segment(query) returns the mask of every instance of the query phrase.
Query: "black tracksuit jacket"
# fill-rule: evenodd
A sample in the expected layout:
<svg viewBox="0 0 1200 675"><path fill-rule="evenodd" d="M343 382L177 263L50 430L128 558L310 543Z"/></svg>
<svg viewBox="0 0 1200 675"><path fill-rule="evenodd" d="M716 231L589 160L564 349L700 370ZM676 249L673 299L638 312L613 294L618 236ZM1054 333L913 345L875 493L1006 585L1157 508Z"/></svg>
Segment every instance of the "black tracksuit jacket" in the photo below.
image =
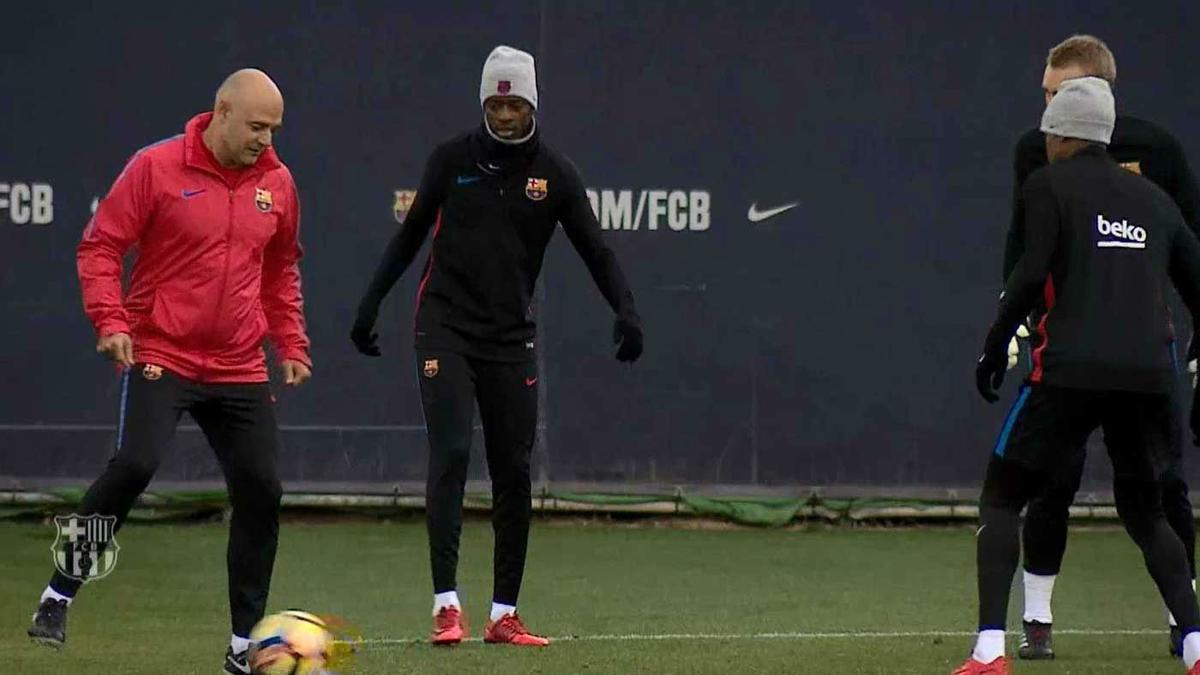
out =
<svg viewBox="0 0 1200 675"><path fill-rule="evenodd" d="M362 303L377 306L413 260L431 229L434 237L419 287L415 345L418 349L450 351L488 360L519 362L533 358L536 327L531 305L546 246L560 224L618 318L640 327L632 293L612 251L605 244L578 172L572 163L542 142L536 129L531 140L515 145L499 143L483 126L438 145L429 158L417 193L402 226L389 244Z"/></svg>
<svg viewBox="0 0 1200 675"><path fill-rule="evenodd" d="M1153 183L1120 166L1100 145L1091 145L1070 158L1032 172L1021 189L1025 247L1007 281L998 316L985 342L984 357L1002 363L1008 341L1021 321L1041 301L1047 309L1037 328L1042 340L1034 355L1033 383L1076 388L1150 392L1169 392L1176 373L1166 285L1173 282L1192 315L1200 311L1200 245L1171 197Z"/></svg>

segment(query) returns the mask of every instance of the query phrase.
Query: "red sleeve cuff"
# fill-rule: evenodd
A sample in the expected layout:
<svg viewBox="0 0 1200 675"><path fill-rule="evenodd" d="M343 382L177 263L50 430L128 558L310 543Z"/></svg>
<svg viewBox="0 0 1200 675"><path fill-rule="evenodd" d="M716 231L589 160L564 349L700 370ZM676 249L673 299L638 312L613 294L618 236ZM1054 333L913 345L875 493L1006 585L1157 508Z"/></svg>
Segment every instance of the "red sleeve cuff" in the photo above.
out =
<svg viewBox="0 0 1200 675"><path fill-rule="evenodd" d="M306 351L297 349L291 350L280 350L279 355L281 361L295 361L303 364L311 370L313 366L311 359Z"/></svg>
<svg viewBox="0 0 1200 675"><path fill-rule="evenodd" d="M121 319L108 319L96 324L96 332L99 337L106 337L120 333L131 334L131 329L127 322Z"/></svg>

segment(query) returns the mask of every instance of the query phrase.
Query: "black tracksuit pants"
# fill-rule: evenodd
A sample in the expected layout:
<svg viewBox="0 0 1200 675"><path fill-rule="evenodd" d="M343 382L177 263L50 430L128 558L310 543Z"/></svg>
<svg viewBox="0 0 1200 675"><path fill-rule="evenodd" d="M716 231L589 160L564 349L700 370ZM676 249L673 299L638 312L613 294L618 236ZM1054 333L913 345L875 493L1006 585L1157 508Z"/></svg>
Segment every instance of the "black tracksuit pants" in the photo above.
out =
<svg viewBox="0 0 1200 675"><path fill-rule="evenodd" d="M228 588L233 633L245 637L264 614L277 547L281 488L276 469L279 437L268 383L234 384L200 384L138 364L124 375L116 450L103 473L88 489L79 508L80 515L116 516L118 530L138 496L146 489L171 442L182 413L189 412L204 433L224 473L233 508L227 552ZM72 597L82 584L56 571L49 584L58 592Z"/></svg>
<svg viewBox="0 0 1200 675"><path fill-rule="evenodd" d="M1042 385L1023 386L1002 430L987 471L980 504L981 525L977 537L977 556L980 630L1004 629L1011 583L1020 557L1020 512L1028 502L1073 469L1083 453L1085 440L1097 427L1102 428L1114 471L1114 492L1118 513L1129 535L1141 549L1145 563L1166 605L1185 634L1200 629L1200 614L1183 545L1165 518L1158 483L1173 426L1178 424L1169 395L1060 388Z"/></svg>
<svg viewBox="0 0 1200 675"><path fill-rule="evenodd" d="M516 606L522 582L532 513L530 463L537 425L537 373L535 361L516 363L483 360L448 351L418 350L417 367L430 451L426 493L428 530L434 593L456 590L459 542L462 528L463 499L473 433L473 421L476 402L480 413L493 496L492 521L495 539L493 601Z"/></svg>
<svg viewBox="0 0 1200 675"><path fill-rule="evenodd" d="M1085 453L1079 453L1071 465L1040 494L1030 501L1026 514L1022 531L1025 570L1031 574L1053 576L1059 573L1067 545L1069 510L1080 487L1084 468ZM1171 397L1173 422L1172 434L1168 439L1164 464L1159 477L1159 486L1163 510L1168 523L1183 543L1192 577L1196 577L1195 549L1196 545L1196 532L1192 506L1183 472L1184 420L1186 398L1182 392L1176 390Z"/></svg>

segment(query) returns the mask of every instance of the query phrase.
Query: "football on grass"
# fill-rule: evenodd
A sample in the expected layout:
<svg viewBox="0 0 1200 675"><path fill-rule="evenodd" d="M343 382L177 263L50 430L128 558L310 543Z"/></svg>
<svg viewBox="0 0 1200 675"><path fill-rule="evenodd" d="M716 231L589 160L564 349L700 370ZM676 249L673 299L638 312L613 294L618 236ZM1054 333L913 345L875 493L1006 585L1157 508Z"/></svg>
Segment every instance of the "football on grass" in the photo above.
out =
<svg viewBox="0 0 1200 675"><path fill-rule="evenodd" d="M248 660L253 674L258 675L324 675L334 640L326 622L322 618L307 612L296 610L289 610L265 617L252 629Z"/></svg>

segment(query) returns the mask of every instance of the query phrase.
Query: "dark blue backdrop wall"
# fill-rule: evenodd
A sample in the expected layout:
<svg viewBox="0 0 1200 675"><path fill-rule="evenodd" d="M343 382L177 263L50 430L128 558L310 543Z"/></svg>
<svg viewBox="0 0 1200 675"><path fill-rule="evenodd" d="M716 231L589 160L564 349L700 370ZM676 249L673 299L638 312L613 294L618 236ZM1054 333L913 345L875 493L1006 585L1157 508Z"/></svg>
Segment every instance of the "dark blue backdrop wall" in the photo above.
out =
<svg viewBox="0 0 1200 675"><path fill-rule="evenodd" d="M998 291L1002 240L1008 219L1013 141L1041 115L1040 78L1046 49L1073 31L1095 32L1110 41L1120 64L1119 108L1160 122L1178 134L1193 159L1200 150L1200 92L1190 62L1200 10L1195 3L726 2L311 2L207 3L200 9L161 3L22 3L5 8L0 56L0 337L0 480L19 485L93 476L111 451L118 379L92 351L93 335L81 312L73 250L92 209L134 149L178 132L188 117L206 108L225 73L254 65L275 76L287 98L286 126L276 145L298 180L304 207L304 286L317 369L310 387L279 393L287 479L360 483L420 479L426 458L410 335L417 272L410 272L390 297L381 319L385 359L359 358L346 338L354 304L396 223L392 210L395 190L413 189L434 143L479 122L478 77L483 57L497 43L533 50L538 58L544 136L579 163L644 315L648 351L632 369L612 359L609 311L563 236L548 251L539 310L545 395L536 465L539 480L562 481L938 486L976 483L1004 411L981 403L971 389L971 368ZM194 429L184 427L162 478L209 479L219 475ZM767 221L749 222L747 212L794 203L799 206Z"/></svg>

